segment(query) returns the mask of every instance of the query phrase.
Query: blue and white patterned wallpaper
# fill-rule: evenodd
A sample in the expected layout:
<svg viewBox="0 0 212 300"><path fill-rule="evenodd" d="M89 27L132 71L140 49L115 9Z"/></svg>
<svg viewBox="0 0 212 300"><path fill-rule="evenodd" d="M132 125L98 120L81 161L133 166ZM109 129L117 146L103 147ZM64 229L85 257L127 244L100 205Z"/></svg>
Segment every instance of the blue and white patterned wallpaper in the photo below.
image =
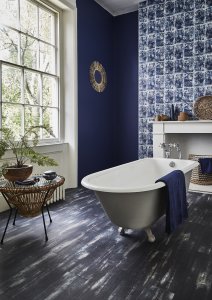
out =
<svg viewBox="0 0 212 300"><path fill-rule="evenodd" d="M152 126L149 122L156 114L165 114L170 115L170 110L172 103L181 111L186 111L194 118L192 110L194 101L200 96L205 95L212 95L212 0L147 0L139 4L139 159L148 156L152 156Z"/></svg>

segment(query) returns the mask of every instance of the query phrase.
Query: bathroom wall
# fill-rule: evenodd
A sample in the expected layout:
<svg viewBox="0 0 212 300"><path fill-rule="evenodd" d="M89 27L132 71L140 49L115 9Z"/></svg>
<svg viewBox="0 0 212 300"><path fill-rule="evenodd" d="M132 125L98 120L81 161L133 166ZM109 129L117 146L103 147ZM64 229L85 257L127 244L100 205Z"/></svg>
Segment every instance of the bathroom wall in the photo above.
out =
<svg viewBox="0 0 212 300"><path fill-rule="evenodd" d="M212 95L212 0L148 0L140 3L139 8L139 157L152 156L152 126L149 122L156 114L170 114L170 109L172 103L181 111L186 111L193 119L193 103L199 96L208 95Z"/></svg>
<svg viewBox="0 0 212 300"><path fill-rule="evenodd" d="M115 17L113 21L113 50L114 56L113 58L114 74L113 82L114 86L114 102L116 105L114 135L114 142L116 145L115 161L117 165L138 159L138 11Z"/></svg>
<svg viewBox="0 0 212 300"><path fill-rule="evenodd" d="M93 0L77 0L78 22L78 149L78 177L79 185L82 178L87 175L94 172L136 159L138 158L138 59L138 12L132 13L117 17L113 17ZM107 73L108 85L103 93L97 93L91 86L89 80L89 69L90 65L95 59L102 63Z"/></svg>
<svg viewBox="0 0 212 300"><path fill-rule="evenodd" d="M111 37L113 25L113 17L101 7L94 0L77 0L78 22L78 149L78 173L79 183L82 178L90 173L113 166L114 162L113 128L114 110L113 85L112 81L113 71L113 42ZM104 67L106 71L108 80L107 87L103 93L97 93L91 86L89 80L89 67L94 60L98 60Z"/></svg>

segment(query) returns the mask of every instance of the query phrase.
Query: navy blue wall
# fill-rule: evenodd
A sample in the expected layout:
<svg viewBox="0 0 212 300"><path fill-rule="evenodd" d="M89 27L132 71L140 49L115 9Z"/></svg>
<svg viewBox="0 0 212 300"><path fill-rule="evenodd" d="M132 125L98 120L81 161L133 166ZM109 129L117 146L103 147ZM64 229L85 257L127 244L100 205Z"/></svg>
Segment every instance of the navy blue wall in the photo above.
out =
<svg viewBox="0 0 212 300"><path fill-rule="evenodd" d="M114 78L113 82L114 86L114 101L116 105L115 126L114 130L116 145L116 163L120 164L135 160L138 158L138 11L126 14L114 18L114 26L113 30L114 34L113 38L114 40L114 59L113 63L114 67Z"/></svg>
<svg viewBox="0 0 212 300"><path fill-rule="evenodd" d="M137 87L138 75L137 68L138 46L137 39L138 31L137 27L138 23L137 13L132 13L128 15L117 17L113 17L93 0L77 0L78 18L78 150L78 172L79 184L83 177L91 173L123 163L137 158L138 154L137 147L138 141L137 114ZM97 93L91 86L89 80L89 67L94 60L99 61L104 67L107 73L108 83L107 87L103 93Z"/></svg>
<svg viewBox="0 0 212 300"><path fill-rule="evenodd" d="M78 18L78 146L79 150L78 155L78 174L79 180L90 173L113 166L114 162L113 145L113 122L111 122L114 113L113 108L114 104L113 97L112 77L113 73L112 66L112 61L113 55L111 33L112 33L113 17L103 9L93 0L77 0ZM103 93L97 93L91 86L89 80L89 67L94 60L99 61L104 67L106 71L108 79L108 83L107 87Z"/></svg>

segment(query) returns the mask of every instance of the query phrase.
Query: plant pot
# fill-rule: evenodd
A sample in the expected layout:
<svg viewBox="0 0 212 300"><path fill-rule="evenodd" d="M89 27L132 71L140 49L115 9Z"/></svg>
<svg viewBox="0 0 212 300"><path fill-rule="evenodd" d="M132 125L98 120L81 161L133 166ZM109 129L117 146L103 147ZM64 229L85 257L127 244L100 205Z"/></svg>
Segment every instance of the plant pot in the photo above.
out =
<svg viewBox="0 0 212 300"><path fill-rule="evenodd" d="M25 165L22 167L17 168L19 167L10 166L5 168L3 174L4 177L9 181L23 181L27 179L32 173L33 167L32 165Z"/></svg>

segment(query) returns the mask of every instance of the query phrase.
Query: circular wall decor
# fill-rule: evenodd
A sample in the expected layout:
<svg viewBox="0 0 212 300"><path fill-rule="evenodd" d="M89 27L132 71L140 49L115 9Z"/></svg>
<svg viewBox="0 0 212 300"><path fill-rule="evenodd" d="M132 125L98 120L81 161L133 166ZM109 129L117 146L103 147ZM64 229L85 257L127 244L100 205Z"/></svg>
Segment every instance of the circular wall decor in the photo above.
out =
<svg viewBox="0 0 212 300"><path fill-rule="evenodd" d="M89 72L90 82L93 88L98 92L102 92L105 90L107 83L107 76L104 68L101 63L97 62L99 61L95 61L91 64Z"/></svg>

